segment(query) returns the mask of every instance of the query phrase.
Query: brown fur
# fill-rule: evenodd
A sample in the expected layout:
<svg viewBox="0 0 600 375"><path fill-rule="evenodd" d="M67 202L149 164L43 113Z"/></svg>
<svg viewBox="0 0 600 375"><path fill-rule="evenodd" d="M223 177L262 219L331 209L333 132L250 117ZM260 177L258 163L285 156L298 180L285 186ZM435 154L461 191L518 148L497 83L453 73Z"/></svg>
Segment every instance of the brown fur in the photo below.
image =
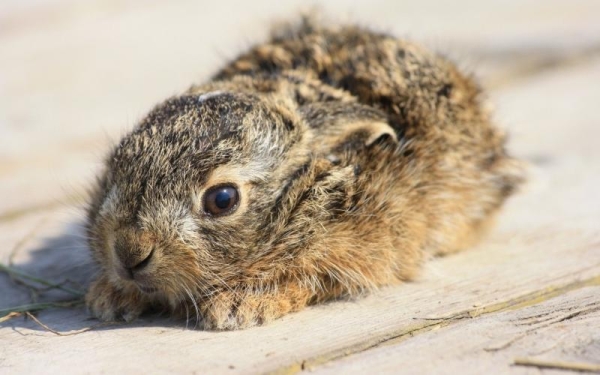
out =
<svg viewBox="0 0 600 375"><path fill-rule="evenodd" d="M300 26L281 29L269 43L258 45L229 64L210 81L158 105L112 152L90 202L88 230L92 251L102 270L86 297L92 313L102 319L132 319L153 305L179 315L200 317L206 329L235 329L261 324L312 303L350 295L412 278L425 258L466 248L479 238L503 202L523 179L519 164L505 153L505 136L490 123L489 114L482 109L480 91L473 79L462 74L450 61L411 43L353 26L324 28L305 20ZM201 209L201 195L208 187L228 181L240 186L241 204L233 214L221 217L208 217ZM150 256L148 265L130 281L124 269Z"/></svg>

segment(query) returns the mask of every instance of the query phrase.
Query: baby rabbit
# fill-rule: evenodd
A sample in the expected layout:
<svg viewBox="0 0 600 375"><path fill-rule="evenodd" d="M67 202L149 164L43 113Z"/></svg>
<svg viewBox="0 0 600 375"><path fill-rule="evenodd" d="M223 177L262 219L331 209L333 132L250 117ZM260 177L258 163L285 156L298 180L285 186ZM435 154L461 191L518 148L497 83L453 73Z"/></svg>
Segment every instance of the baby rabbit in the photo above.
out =
<svg viewBox="0 0 600 375"><path fill-rule="evenodd" d="M270 42L257 46L230 63L209 82L159 104L113 150L90 198L87 229L92 253L102 270L85 297L92 314L103 320L123 319L130 321L149 308L163 309L176 316L196 315L205 329L236 329L261 324L314 303L359 293L410 279L428 256L454 252L471 245L481 236L504 201L524 178L519 162L509 157L504 148L505 136L490 123L489 114L482 108L479 86L447 60L412 43L354 26L327 28L305 19L299 26L290 26L275 33Z"/></svg>

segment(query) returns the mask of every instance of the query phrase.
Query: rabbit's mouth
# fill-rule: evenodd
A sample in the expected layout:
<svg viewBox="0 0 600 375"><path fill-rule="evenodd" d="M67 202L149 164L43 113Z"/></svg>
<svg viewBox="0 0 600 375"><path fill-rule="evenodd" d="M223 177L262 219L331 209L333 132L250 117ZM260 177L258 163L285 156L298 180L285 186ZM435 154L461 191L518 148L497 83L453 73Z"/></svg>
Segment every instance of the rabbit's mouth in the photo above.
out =
<svg viewBox="0 0 600 375"><path fill-rule="evenodd" d="M135 273L135 275L125 268L122 267L117 269L117 273L122 280L125 280L126 283L131 285L132 284L139 289L142 293L147 294L152 294L158 292L159 288L152 282L152 278L150 274L146 271L142 273Z"/></svg>

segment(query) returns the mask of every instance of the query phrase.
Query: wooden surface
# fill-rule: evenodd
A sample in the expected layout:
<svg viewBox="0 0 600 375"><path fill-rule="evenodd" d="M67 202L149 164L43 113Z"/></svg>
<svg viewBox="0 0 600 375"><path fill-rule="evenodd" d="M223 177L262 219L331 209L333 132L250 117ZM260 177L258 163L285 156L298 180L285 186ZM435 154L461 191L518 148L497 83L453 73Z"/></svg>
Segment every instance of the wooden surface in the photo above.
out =
<svg viewBox="0 0 600 375"><path fill-rule="evenodd" d="M600 114L600 21L600 2L555 0L487 2L426 0L417 5L395 1L329 2L323 9L335 19L351 19L415 39L449 54L480 75L496 108L497 122L510 131L512 151L530 162L530 183L507 205L495 230L482 244L463 253L430 261L417 281L383 290L366 298L312 307L263 327L234 332L202 332L162 317L146 317L135 323L104 326L88 318L82 306L46 309L35 315L47 328L22 315L0 323L0 373L236 373L313 371L327 373L531 373L560 371L541 368L542 364L562 363L600 366ZM81 231L83 189L93 176L110 141L129 129L155 102L209 76L224 61L265 36L271 19L292 15L302 2L197 2L41 0L27 3L4 0L0 6L0 263L13 263L16 269L82 291L93 273ZM33 291L0 273L0 310L35 302L77 300L74 294L54 289ZM523 359L539 366L514 365Z"/></svg>

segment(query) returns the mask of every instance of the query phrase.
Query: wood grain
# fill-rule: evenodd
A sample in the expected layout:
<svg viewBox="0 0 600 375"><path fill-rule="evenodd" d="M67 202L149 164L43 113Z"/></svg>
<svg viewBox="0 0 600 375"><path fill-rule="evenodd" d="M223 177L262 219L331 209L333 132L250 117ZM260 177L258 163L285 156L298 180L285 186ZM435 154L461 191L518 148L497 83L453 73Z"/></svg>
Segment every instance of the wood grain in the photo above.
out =
<svg viewBox="0 0 600 375"><path fill-rule="evenodd" d="M407 373L441 373L446 374L467 373L532 373L531 367L514 367L515 360L520 363L538 364L537 368L544 368L553 363L560 363L567 369L576 370L578 365L580 369L600 369L600 285L575 290L532 306L484 316L477 319L466 319L439 330L431 331L393 345L388 345L328 364L315 372L324 374L353 373L389 373L401 370Z"/></svg>

